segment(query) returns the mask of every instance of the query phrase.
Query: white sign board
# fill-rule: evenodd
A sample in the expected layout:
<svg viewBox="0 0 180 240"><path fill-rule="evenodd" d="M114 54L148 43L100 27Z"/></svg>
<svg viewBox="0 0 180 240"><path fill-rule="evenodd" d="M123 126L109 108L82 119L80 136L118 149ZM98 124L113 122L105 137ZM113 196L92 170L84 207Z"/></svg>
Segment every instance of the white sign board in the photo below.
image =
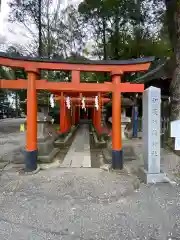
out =
<svg viewBox="0 0 180 240"><path fill-rule="evenodd" d="M175 138L175 150L180 150L180 138Z"/></svg>
<svg viewBox="0 0 180 240"><path fill-rule="evenodd" d="M171 122L170 136L176 138L180 138L180 120L176 120Z"/></svg>

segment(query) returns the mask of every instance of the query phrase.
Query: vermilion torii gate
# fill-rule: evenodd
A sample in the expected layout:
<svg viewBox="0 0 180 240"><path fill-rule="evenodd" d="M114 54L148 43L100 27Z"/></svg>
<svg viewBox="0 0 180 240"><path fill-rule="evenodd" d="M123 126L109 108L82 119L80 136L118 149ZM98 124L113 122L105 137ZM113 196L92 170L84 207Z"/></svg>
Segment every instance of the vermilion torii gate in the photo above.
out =
<svg viewBox="0 0 180 240"><path fill-rule="evenodd" d="M122 169L123 167L122 140L121 142L121 92L144 92L144 84L139 84L121 83L121 77L126 72L147 71L154 58L144 58L128 60L106 61L91 61L71 63L67 61L62 61L24 57L15 57L9 56L3 53L0 53L0 65L15 68L23 68L27 73L27 80L23 79L11 80L0 80L0 89L27 89L27 120L26 153L25 161L26 167L26 171L34 171L37 167L37 99L36 92L39 90L49 90L50 92L70 94L75 93L90 94L92 97L103 93L112 92L112 167L115 169ZM39 74L41 69L52 70L58 70L71 71L72 75L72 82L51 82L41 79ZM112 82L96 83L80 83L80 71L93 72L110 72L111 74Z"/></svg>

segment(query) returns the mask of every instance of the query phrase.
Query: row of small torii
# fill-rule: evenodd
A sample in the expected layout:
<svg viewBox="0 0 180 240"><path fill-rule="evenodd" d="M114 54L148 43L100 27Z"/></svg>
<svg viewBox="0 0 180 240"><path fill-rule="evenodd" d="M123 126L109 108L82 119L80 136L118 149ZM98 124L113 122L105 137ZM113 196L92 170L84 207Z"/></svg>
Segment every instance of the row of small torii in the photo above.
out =
<svg viewBox="0 0 180 240"><path fill-rule="evenodd" d="M67 108L70 109L71 107L71 99L69 96L65 98L67 99L65 100ZM52 108L54 108L55 104L54 101L55 103L54 99L54 95L52 94L50 97L50 103ZM97 111L99 108L99 101L98 96L95 96L95 105L94 105ZM86 112L86 103L85 105L86 98L84 97L83 96L81 102L82 106L82 110L83 108Z"/></svg>

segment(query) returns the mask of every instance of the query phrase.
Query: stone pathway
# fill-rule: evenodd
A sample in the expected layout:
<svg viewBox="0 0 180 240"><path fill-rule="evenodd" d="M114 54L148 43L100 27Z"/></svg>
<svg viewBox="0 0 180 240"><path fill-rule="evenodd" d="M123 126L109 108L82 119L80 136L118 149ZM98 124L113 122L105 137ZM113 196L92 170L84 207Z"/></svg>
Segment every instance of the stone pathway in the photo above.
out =
<svg viewBox="0 0 180 240"><path fill-rule="evenodd" d="M81 125L76 134L73 142L67 154L64 159L63 164L62 162L61 167L69 167L76 168L87 167L91 167L91 162L90 147L89 130L89 126L85 124Z"/></svg>

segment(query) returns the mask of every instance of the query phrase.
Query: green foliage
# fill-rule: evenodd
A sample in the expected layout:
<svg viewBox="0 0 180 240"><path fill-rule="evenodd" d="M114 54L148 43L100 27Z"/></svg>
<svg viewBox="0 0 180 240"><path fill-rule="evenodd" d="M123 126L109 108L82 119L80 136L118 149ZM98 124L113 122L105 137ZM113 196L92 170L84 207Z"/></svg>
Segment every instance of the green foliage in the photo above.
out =
<svg viewBox="0 0 180 240"><path fill-rule="evenodd" d="M155 56L158 58L163 58L171 55L172 53L167 34L167 28L165 22L165 10L161 0L84 0L79 4L78 11L71 4L64 10L59 10L59 0L56 9L50 0L42 0L42 17L43 55L51 58L54 57L61 59L68 59L72 61L87 59L82 54L87 56L91 55L103 59L124 59L148 56ZM12 21L22 22L26 27L30 21L38 28L38 1L30 0L23 0L19 6L16 0L10 0L11 16ZM52 71L43 71L43 78L53 81L70 81L71 77L68 72ZM110 76L106 74L96 73L81 73L81 81L86 82L101 82L110 80ZM91 35L94 43L89 50L86 46L86 42ZM137 75L126 75L125 80L131 81Z"/></svg>
<svg viewBox="0 0 180 240"><path fill-rule="evenodd" d="M79 6L79 11L83 17L84 21L92 25L95 36L96 43L97 49L93 52L101 58L105 56L110 59L119 59L153 55L160 57L167 54L167 41L165 41L165 44L158 39L157 33L155 38L151 32L150 23L152 24L152 20L149 16L149 12L151 8L145 0L136 0L138 1L130 0L100 0L96 1L88 0L84 0ZM157 19L153 21L159 23L160 20L156 18ZM154 16L158 14L154 12Z"/></svg>

